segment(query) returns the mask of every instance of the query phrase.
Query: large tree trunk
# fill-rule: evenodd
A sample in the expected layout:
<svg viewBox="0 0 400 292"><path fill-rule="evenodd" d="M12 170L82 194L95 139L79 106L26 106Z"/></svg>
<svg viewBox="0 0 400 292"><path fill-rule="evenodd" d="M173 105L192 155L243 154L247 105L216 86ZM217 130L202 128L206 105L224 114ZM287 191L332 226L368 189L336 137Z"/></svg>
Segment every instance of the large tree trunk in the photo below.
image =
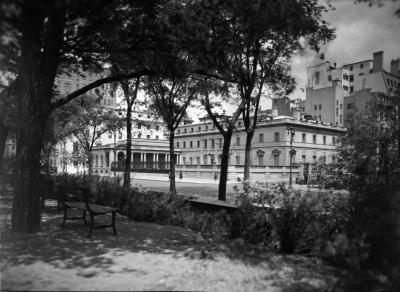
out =
<svg viewBox="0 0 400 292"><path fill-rule="evenodd" d="M174 131L170 131L169 143L170 151L170 170L169 174L170 186L170 192L174 194L176 193L175 173L175 163L176 163L174 155Z"/></svg>
<svg viewBox="0 0 400 292"><path fill-rule="evenodd" d="M250 176L251 156L251 150L252 140L254 135L254 131L249 131L251 132L247 132L245 150L245 162L244 167L243 186L244 190L247 194L249 192L250 184Z"/></svg>
<svg viewBox="0 0 400 292"><path fill-rule="evenodd" d="M59 7L56 2L46 2L46 12L43 8L44 3L37 1L24 1L23 5L20 25L22 33L21 40L21 54L18 73L18 83L16 88L17 110L18 114L16 134L17 142L17 150L16 159L17 163L15 191L13 202L12 219L12 230L19 232L36 232L40 230L41 206L39 192L40 157L46 121L51 111L50 104L55 76L57 70L61 45L63 41L64 12L57 11ZM43 33L44 24L48 27L47 33ZM45 16L45 12L50 13ZM43 21L47 18L47 22ZM51 38L50 42L47 38Z"/></svg>
<svg viewBox="0 0 400 292"><path fill-rule="evenodd" d="M5 148L5 146L9 130L9 128L8 127L4 125L3 121L0 120L0 174L2 174L3 168L3 163Z"/></svg>
<svg viewBox="0 0 400 292"><path fill-rule="evenodd" d="M218 195L218 200L226 201L226 188L228 176L229 156L230 147L232 134L233 132L232 130L228 130L224 136L224 139L223 148L221 160L220 177Z"/></svg>
<svg viewBox="0 0 400 292"><path fill-rule="evenodd" d="M131 127L132 129L131 112L131 106L128 104L127 108L126 121L127 140L126 147L126 157L125 161L124 178L124 182L123 186L125 190L130 188L130 183L131 163L131 152L132 136Z"/></svg>

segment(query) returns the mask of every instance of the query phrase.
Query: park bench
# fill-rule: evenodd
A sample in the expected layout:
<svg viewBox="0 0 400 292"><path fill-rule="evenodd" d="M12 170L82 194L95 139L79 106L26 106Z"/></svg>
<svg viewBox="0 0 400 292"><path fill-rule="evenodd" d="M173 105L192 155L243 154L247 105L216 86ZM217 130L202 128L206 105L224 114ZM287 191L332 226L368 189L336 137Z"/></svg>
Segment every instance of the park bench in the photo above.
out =
<svg viewBox="0 0 400 292"><path fill-rule="evenodd" d="M62 227L65 227L66 220L83 220L85 226L87 225L86 214L88 214L90 218L89 230L88 237L91 237L93 229L98 228L113 228L114 235L117 235L117 231L115 225L117 208L95 204L91 203L90 201L92 194L89 189L90 188L85 187L71 188L72 187L58 185L59 192L61 192L62 202L64 213ZM111 224L99 224L95 225L94 220L95 217L101 215L106 215L111 214ZM71 209L74 209L82 211L82 216L75 216L69 217L67 212Z"/></svg>

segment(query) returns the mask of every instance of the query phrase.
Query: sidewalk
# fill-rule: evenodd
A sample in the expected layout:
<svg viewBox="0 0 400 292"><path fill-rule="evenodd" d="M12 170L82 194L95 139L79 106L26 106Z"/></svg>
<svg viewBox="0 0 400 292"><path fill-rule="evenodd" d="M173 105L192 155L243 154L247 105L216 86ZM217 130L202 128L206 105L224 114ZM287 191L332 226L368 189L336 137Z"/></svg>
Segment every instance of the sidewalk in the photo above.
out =
<svg viewBox="0 0 400 292"><path fill-rule="evenodd" d="M131 176L132 179L148 180L161 181L169 181L169 179L168 174L157 174L137 173L132 173ZM183 177L181 180L178 175L177 177L176 175L176 183L186 183L207 184L219 184L219 180L206 179L202 178L190 177ZM236 183L238 182L229 181L226 183L231 184Z"/></svg>

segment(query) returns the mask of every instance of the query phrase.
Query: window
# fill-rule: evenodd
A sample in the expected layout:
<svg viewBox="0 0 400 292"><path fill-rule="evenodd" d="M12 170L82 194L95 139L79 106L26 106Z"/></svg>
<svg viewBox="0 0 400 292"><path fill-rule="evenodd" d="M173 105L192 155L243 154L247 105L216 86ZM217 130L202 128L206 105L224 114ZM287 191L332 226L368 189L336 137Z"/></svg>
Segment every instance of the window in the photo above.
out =
<svg viewBox="0 0 400 292"><path fill-rule="evenodd" d="M155 128L156 131L159 131L159 127L158 124Z"/></svg>
<svg viewBox="0 0 400 292"><path fill-rule="evenodd" d="M197 165L200 165L200 157L196 157L196 161Z"/></svg>
<svg viewBox="0 0 400 292"><path fill-rule="evenodd" d="M140 122L137 126L138 129L141 129L141 125Z"/></svg>
<svg viewBox="0 0 400 292"><path fill-rule="evenodd" d="M350 75L349 77L349 81L352 82L354 81L354 75Z"/></svg>
<svg viewBox="0 0 400 292"><path fill-rule="evenodd" d="M108 138L112 138L112 131L108 131Z"/></svg>
<svg viewBox="0 0 400 292"><path fill-rule="evenodd" d="M95 158L95 166L98 167L98 155L96 155Z"/></svg>
<svg viewBox="0 0 400 292"><path fill-rule="evenodd" d="M236 139L236 144L237 146L240 145L240 136L237 136Z"/></svg>
<svg viewBox="0 0 400 292"><path fill-rule="evenodd" d="M275 132L275 142L279 142L280 140L280 133L279 132Z"/></svg>
<svg viewBox="0 0 400 292"><path fill-rule="evenodd" d="M138 133L138 138L141 138L141 133Z"/></svg>
<svg viewBox="0 0 400 292"><path fill-rule="evenodd" d="M197 148L200 148L200 140L198 140L197 143Z"/></svg>
<svg viewBox="0 0 400 292"><path fill-rule="evenodd" d="M273 156L273 160L274 166L279 166L279 156L281 155L277 154L274 154Z"/></svg>
<svg viewBox="0 0 400 292"><path fill-rule="evenodd" d="M338 108L336 108L336 117L338 117Z"/></svg>
<svg viewBox="0 0 400 292"><path fill-rule="evenodd" d="M352 93L353 93L354 89L353 85L352 87L351 85L350 88L349 92Z"/></svg>
<svg viewBox="0 0 400 292"><path fill-rule="evenodd" d="M364 65L362 62L360 65L360 69L363 69Z"/></svg>
<svg viewBox="0 0 400 292"><path fill-rule="evenodd" d="M313 156L313 162L314 164L318 161L316 161L316 156Z"/></svg>
<svg viewBox="0 0 400 292"><path fill-rule="evenodd" d="M349 78L350 77L346 74L343 74L343 78L344 80L348 80Z"/></svg>
<svg viewBox="0 0 400 292"><path fill-rule="evenodd" d="M317 105L314 105L314 110L317 110Z"/></svg>
<svg viewBox="0 0 400 292"><path fill-rule="evenodd" d="M105 161L106 167L109 167L110 161L110 154L111 153L107 152L105 154Z"/></svg>
<svg viewBox="0 0 400 292"><path fill-rule="evenodd" d="M201 132L201 126L198 127L198 132Z"/></svg>
<svg viewBox="0 0 400 292"><path fill-rule="evenodd" d="M360 75L358 76L363 76L365 74L362 72L358 74Z"/></svg>
<svg viewBox="0 0 400 292"><path fill-rule="evenodd" d="M263 143L264 142L264 138L263 133L260 133L259 136L259 143Z"/></svg>
<svg viewBox="0 0 400 292"><path fill-rule="evenodd" d="M306 155L302 155L302 162L305 163L306 163Z"/></svg>
<svg viewBox="0 0 400 292"><path fill-rule="evenodd" d="M205 128L206 132L208 129L208 125L206 125Z"/></svg>
<svg viewBox="0 0 400 292"><path fill-rule="evenodd" d="M353 71L353 66L350 66L350 71Z"/></svg>
<svg viewBox="0 0 400 292"><path fill-rule="evenodd" d="M215 140L213 139L211 139L211 148L214 149L215 147Z"/></svg>
<svg viewBox="0 0 400 292"><path fill-rule="evenodd" d="M177 148L179 148L179 142L177 142L176 145Z"/></svg>
<svg viewBox="0 0 400 292"><path fill-rule="evenodd" d="M336 102L337 107L339 102L337 99Z"/></svg>
<svg viewBox="0 0 400 292"><path fill-rule="evenodd" d="M190 148L193 148L193 141L190 141Z"/></svg>
<svg viewBox="0 0 400 292"><path fill-rule="evenodd" d="M186 165L186 157L183 157L183 165Z"/></svg>
<svg viewBox="0 0 400 292"><path fill-rule="evenodd" d="M323 136L323 144L326 145L326 136Z"/></svg>
<svg viewBox="0 0 400 292"><path fill-rule="evenodd" d="M207 163L207 155L204 155L203 158L203 164L206 165Z"/></svg>
<svg viewBox="0 0 400 292"><path fill-rule="evenodd" d="M204 148L207 149L207 140L205 138L204 143Z"/></svg>
<svg viewBox="0 0 400 292"><path fill-rule="evenodd" d="M186 141L184 141L183 144L183 148L186 148Z"/></svg>
<svg viewBox="0 0 400 292"><path fill-rule="evenodd" d="M343 107L341 103L340 105L340 109L341 111Z"/></svg>
<svg viewBox="0 0 400 292"><path fill-rule="evenodd" d="M222 138L219 138L219 148L222 148L223 144L222 142Z"/></svg>
<svg viewBox="0 0 400 292"><path fill-rule="evenodd" d="M178 129L177 134L180 134L180 129Z"/></svg>
<svg viewBox="0 0 400 292"><path fill-rule="evenodd" d="M321 110L322 106L323 105L319 104L319 110Z"/></svg>
<svg viewBox="0 0 400 292"><path fill-rule="evenodd" d="M190 165L193 165L193 158L192 157L188 158L190 159Z"/></svg>
<svg viewBox="0 0 400 292"><path fill-rule="evenodd" d="M119 132L118 139L122 139L122 132Z"/></svg>
<svg viewBox="0 0 400 292"><path fill-rule="evenodd" d="M315 77L315 84L318 85L319 84L320 72L316 71L314 75Z"/></svg>
<svg viewBox="0 0 400 292"><path fill-rule="evenodd" d="M149 139L150 139L150 135L147 135L146 138Z"/></svg>
<svg viewBox="0 0 400 292"><path fill-rule="evenodd" d="M340 123L342 123L342 115L340 115Z"/></svg>
<svg viewBox="0 0 400 292"><path fill-rule="evenodd" d="M349 87L348 89L348 86L343 86L343 89L346 91L348 91Z"/></svg>
<svg viewBox="0 0 400 292"><path fill-rule="evenodd" d="M332 144L335 145L336 143L336 138L334 137L332 137Z"/></svg>
<svg viewBox="0 0 400 292"><path fill-rule="evenodd" d="M194 128L192 126L191 131L192 132L194 132Z"/></svg>
<svg viewBox="0 0 400 292"><path fill-rule="evenodd" d="M304 132L302 135L302 142L305 143L306 143L306 135Z"/></svg>
<svg viewBox="0 0 400 292"><path fill-rule="evenodd" d="M330 75L328 75L328 81L331 82L332 80L332 76Z"/></svg>
<svg viewBox="0 0 400 292"><path fill-rule="evenodd" d="M187 129L185 127L184 132L185 133L187 133Z"/></svg>
<svg viewBox="0 0 400 292"><path fill-rule="evenodd" d="M158 134L157 136L156 134L156 140L160 139L159 138Z"/></svg>
<svg viewBox="0 0 400 292"><path fill-rule="evenodd" d="M317 142L317 135L313 135L313 143L316 144Z"/></svg>
<svg viewBox="0 0 400 292"><path fill-rule="evenodd" d="M236 165L240 165L240 156L236 156Z"/></svg>
<svg viewBox="0 0 400 292"><path fill-rule="evenodd" d="M241 127L241 122L239 120L238 125L238 127Z"/></svg>

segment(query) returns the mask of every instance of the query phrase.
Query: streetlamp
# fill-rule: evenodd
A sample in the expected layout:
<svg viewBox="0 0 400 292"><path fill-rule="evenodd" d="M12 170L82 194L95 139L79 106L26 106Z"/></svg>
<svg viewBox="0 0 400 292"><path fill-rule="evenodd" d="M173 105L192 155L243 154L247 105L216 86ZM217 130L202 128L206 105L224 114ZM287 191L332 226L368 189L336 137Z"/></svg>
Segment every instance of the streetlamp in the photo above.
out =
<svg viewBox="0 0 400 292"><path fill-rule="evenodd" d="M290 169L289 184L289 188L292 188L292 159L296 152L293 148L293 141L295 133L295 129L291 126L288 126L287 129L288 133L290 136Z"/></svg>
<svg viewBox="0 0 400 292"><path fill-rule="evenodd" d="M114 180L116 176L116 169L117 165L116 160L116 131L114 128Z"/></svg>

